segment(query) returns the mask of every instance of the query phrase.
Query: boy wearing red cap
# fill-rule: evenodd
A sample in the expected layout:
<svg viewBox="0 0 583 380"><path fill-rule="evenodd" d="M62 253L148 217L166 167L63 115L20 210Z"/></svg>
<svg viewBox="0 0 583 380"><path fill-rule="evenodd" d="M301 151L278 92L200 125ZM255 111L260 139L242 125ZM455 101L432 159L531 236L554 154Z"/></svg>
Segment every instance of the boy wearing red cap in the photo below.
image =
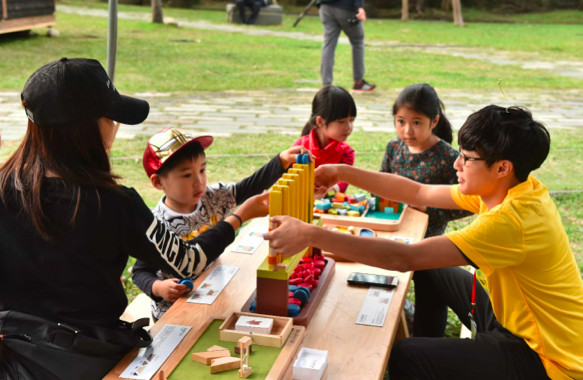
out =
<svg viewBox="0 0 583 380"><path fill-rule="evenodd" d="M190 239L205 231L230 214L240 204L250 197L260 193L272 185L296 159L296 154L301 152L301 147L293 147L277 155L255 173L239 182L230 184L220 183L208 186L207 181L205 149L214 141L212 136L192 136L175 129L164 129L150 139L143 156L143 166L153 186L165 193L153 211L156 218L166 225L166 227L184 239ZM152 314L155 319L159 319L171 305L189 289L172 275L150 266L143 261L137 260L132 272L133 282L152 299Z"/></svg>

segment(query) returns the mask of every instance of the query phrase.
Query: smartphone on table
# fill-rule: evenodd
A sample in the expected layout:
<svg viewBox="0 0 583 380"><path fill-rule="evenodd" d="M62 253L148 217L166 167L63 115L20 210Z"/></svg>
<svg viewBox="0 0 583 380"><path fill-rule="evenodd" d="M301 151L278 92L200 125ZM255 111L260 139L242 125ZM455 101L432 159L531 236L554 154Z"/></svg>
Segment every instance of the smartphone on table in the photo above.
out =
<svg viewBox="0 0 583 380"><path fill-rule="evenodd" d="M373 286L386 288L390 289L395 288L398 284L398 277L385 275L373 274L357 272L352 272L348 277L347 281L350 285L363 286Z"/></svg>

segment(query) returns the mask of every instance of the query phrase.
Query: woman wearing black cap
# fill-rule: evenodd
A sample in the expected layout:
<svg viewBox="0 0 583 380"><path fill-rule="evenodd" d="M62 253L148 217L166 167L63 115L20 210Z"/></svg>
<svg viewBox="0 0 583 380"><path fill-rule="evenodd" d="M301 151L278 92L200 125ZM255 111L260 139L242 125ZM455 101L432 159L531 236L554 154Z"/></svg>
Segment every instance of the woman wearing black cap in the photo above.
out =
<svg viewBox="0 0 583 380"><path fill-rule="evenodd" d="M237 210L238 216L230 216L203 235L186 243L174 235L155 218L135 190L118 185L109 163L108 152L115 137L116 123L139 124L145 120L149 111L148 102L118 94L98 60L63 58L39 68L27 81L21 95L28 119L28 128L22 143L0 169L0 379L101 379L131 348L148 346L152 339L140 325L120 322L119 318L128 303L120 279L130 255L173 273L176 277L185 277L202 270L207 263L215 259L234 238L234 232L244 220L267 213L262 197L251 198Z"/></svg>

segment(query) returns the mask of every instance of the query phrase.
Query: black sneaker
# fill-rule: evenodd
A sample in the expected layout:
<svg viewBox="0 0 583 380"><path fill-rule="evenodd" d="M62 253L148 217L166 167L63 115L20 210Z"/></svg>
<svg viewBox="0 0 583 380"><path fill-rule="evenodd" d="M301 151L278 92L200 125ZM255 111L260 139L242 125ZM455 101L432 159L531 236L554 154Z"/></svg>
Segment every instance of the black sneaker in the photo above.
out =
<svg viewBox="0 0 583 380"><path fill-rule="evenodd" d="M363 82L354 82L353 89L353 91L358 92L371 92L375 90L376 86L377 85L366 82L363 78Z"/></svg>

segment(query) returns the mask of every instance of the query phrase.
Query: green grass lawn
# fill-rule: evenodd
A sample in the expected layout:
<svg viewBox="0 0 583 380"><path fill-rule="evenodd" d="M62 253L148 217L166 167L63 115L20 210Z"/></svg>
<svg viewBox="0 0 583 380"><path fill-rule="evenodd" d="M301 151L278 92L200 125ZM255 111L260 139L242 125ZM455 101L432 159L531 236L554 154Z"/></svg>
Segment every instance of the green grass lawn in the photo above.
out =
<svg viewBox="0 0 583 380"><path fill-rule="evenodd" d="M583 40L580 25L534 24L470 23L464 28L455 27L452 23L371 19L365 23L367 48L366 53L367 72L382 91L389 91L423 80L438 88L473 90L494 89L500 79L505 88L525 90L578 89L583 86L583 80L564 77L544 70L524 70L515 65L497 65L484 60L456 57L429 51L410 49L415 44L458 46L488 49L488 56L503 52L518 60L583 60L583 51L580 47ZM319 83L320 42L272 36L258 36L153 24L149 22L119 19L116 86L127 92L156 91L214 91L232 89L296 88L305 86L306 82ZM81 56L95 58L106 64L107 18L57 12L57 28L61 35L56 38L46 38L43 30L30 37L0 36L0 53L3 58L0 62L0 90L19 90L30 73L41 65L62 56ZM320 37L323 29L317 17L306 17L296 29L292 27L296 15L286 15L281 26L244 26L269 31L292 31ZM217 24L226 24L225 11L201 11L178 9L165 9L165 16L191 22L202 21ZM342 82L351 81L351 50L348 44L338 46L336 54L335 78ZM119 6L120 12L138 12L149 15L149 7ZM105 9L107 3L86 1L85 5Z"/></svg>

